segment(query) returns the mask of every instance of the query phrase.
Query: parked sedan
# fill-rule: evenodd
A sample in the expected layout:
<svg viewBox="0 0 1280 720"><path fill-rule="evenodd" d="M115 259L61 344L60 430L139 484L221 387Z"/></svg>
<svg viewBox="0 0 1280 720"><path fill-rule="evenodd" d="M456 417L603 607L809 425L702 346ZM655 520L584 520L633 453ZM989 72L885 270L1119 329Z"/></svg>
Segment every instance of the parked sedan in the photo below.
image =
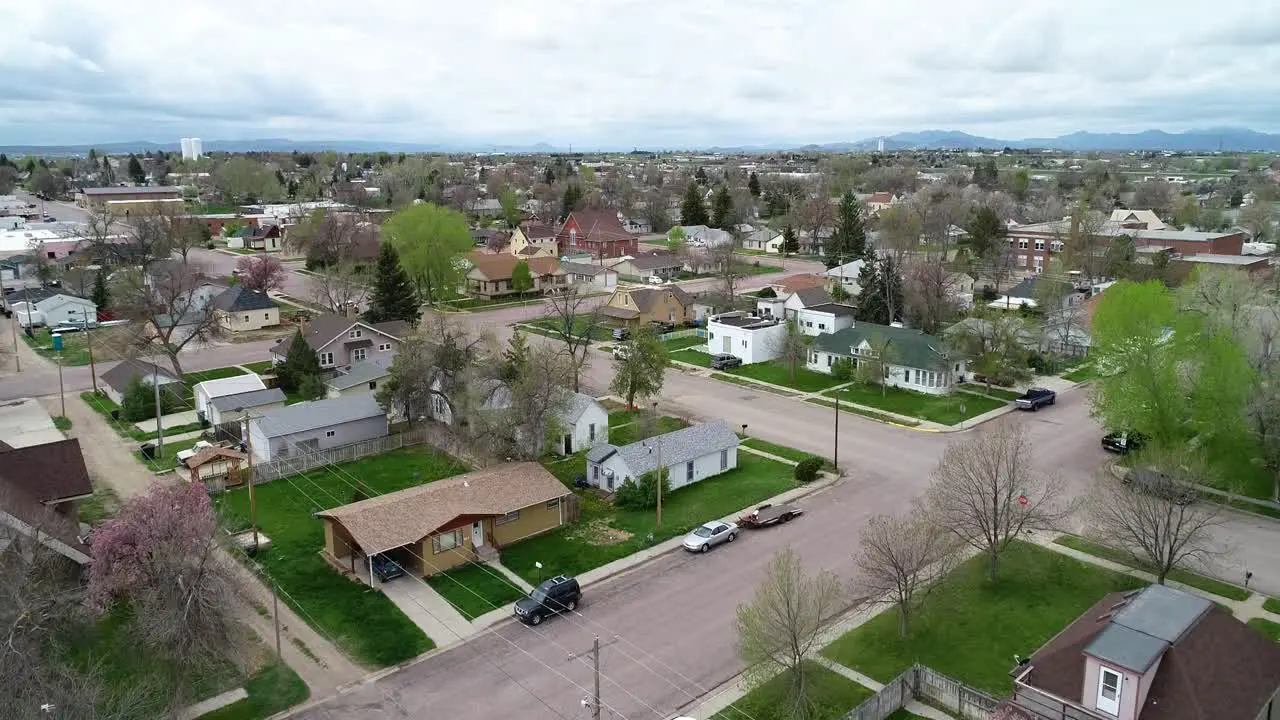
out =
<svg viewBox="0 0 1280 720"><path fill-rule="evenodd" d="M713 547L722 543L732 542L737 538L738 529L737 524L719 521L714 521L703 524L687 535L682 545L687 551L705 553Z"/></svg>

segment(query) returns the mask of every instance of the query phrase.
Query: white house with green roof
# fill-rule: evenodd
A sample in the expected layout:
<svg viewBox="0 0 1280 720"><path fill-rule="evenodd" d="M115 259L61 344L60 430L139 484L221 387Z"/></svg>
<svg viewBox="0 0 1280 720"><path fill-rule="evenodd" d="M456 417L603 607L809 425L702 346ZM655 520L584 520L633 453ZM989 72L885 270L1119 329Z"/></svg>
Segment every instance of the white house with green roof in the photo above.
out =
<svg viewBox="0 0 1280 720"><path fill-rule="evenodd" d="M817 335L811 339L808 367L812 370L829 373L837 360L848 357L859 363L873 360L881 347L886 347L889 355L885 378L885 385L923 393L940 395L952 392L954 385L967 375L967 362L959 353L951 351L943 340L918 330L897 326L887 326L859 321L834 333Z"/></svg>

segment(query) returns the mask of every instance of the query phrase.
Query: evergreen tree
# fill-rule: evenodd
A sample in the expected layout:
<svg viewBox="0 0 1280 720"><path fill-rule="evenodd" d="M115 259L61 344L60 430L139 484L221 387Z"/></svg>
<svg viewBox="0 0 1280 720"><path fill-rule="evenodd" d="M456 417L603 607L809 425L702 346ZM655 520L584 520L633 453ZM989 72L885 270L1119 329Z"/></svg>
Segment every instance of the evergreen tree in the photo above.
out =
<svg viewBox="0 0 1280 720"><path fill-rule="evenodd" d="M562 220L567 219L570 213L578 209L582 201L582 191L580 186L576 183L570 183L566 186L562 197L561 212L560 216Z"/></svg>
<svg viewBox="0 0 1280 720"><path fill-rule="evenodd" d="M91 300L99 311L106 310L109 306L109 293L106 284L106 269L101 269L95 273L91 296Z"/></svg>
<svg viewBox="0 0 1280 720"><path fill-rule="evenodd" d="M886 311L886 324L900 320L903 315L904 298L903 289L903 279L896 261L891 257L886 257L880 264L879 273L881 288L881 293L885 303Z"/></svg>
<svg viewBox="0 0 1280 720"><path fill-rule="evenodd" d="M759 198L761 195L761 185L757 173L753 170L750 174L748 182L748 189L751 195L755 198Z"/></svg>
<svg viewBox="0 0 1280 720"><path fill-rule="evenodd" d="M866 248L866 231L862 216L862 209L852 190L844 192L839 205L836 229L827 247L826 265L832 267L863 255Z"/></svg>
<svg viewBox="0 0 1280 720"><path fill-rule="evenodd" d="M419 304L414 287L399 261L399 256L393 244L389 242L383 242L379 254L375 271L374 285L369 308L363 316L366 321L376 323L399 320L415 323L419 316Z"/></svg>
<svg viewBox="0 0 1280 720"><path fill-rule="evenodd" d="M726 185L721 185L714 196L713 201L712 215L710 225L718 229L727 230L732 222L733 200Z"/></svg>
<svg viewBox="0 0 1280 720"><path fill-rule="evenodd" d="M318 378L321 373L321 369L317 355L306 342L300 328L295 334L293 338L284 362L276 368L280 388L286 392L299 391L308 378Z"/></svg>
<svg viewBox="0 0 1280 720"><path fill-rule="evenodd" d="M705 186L709 185L709 178L703 167L699 166L695 173L695 179L696 183Z"/></svg>
<svg viewBox="0 0 1280 720"><path fill-rule="evenodd" d="M528 365L529 348L524 333L517 328L513 332L508 342L508 346L503 353L503 359L500 371L500 376L504 382L512 383L522 376Z"/></svg>
<svg viewBox="0 0 1280 720"><path fill-rule="evenodd" d="M994 159L988 159L974 167L972 182L983 189L993 189L998 185L999 181L998 171Z"/></svg>
<svg viewBox="0 0 1280 720"><path fill-rule="evenodd" d="M781 252L785 255L795 254L799 252L799 244L797 235L792 225L788 223L783 230L782 237Z"/></svg>
<svg viewBox="0 0 1280 720"><path fill-rule="evenodd" d="M543 178L544 183L549 185L554 184L555 179L555 175L554 171L551 167L547 167L544 171Z"/></svg>
<svg viewBox="0 0 1280 720"><path fill-rule="evenodd" d="M880 271L880 264L874 252L868 249L861 258L864 263L859 275L858 282L860 289L858 297L857 311L855 315L857 321L885 325L889 323L889 312L885 297L882 277Z"/></svg>
<svg viewBox="0 0 1280 720"><path fill-rule="evenodd" d="M136 184L143 184L146 180L146 174L140 162L136 156L131 154L128 161L127 172L130 179Z"/></svg>
<svg viewBox="0 0 1280 720"><path fill-rule="evenodd" d="M685 226L698 225L709 225L708 213L702 199L703 193L701 187L698 183L690 183L686 190L681 207L681 225Z"/></svg>

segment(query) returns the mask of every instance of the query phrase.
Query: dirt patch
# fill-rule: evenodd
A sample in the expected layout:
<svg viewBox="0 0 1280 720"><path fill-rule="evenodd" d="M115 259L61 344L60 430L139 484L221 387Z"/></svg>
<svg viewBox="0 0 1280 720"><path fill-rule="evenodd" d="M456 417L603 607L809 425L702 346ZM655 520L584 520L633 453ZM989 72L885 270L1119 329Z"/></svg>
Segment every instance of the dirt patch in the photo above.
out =
<svg viewBox="0 0 1280 720"><path fill-rule="evenodd" d="M609 525L607 519L601 518L596 518L584 524L574 533L577 538L595 546L605 546L614 545L631 539L632 534L626 531L615 528Z"/></svg>

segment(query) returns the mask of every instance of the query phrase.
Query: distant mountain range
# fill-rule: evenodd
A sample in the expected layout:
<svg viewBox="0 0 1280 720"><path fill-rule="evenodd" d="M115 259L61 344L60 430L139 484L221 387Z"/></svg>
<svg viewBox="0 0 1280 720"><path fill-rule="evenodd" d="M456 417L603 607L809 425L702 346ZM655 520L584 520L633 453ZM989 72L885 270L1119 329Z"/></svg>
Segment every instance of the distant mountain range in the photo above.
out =
<svg viewBox="0 0 1280 720"><path fill-rule="evenodd" d="M883 137L884 149L888 151L919 150L1035 149L1070 151L1175 151L1280 152L1280 134L1261 133L1249 129L1224 127L1192 130L1179 133L1151 130L1135 133L1094 133L1082 131L1051 138L1001 139L972 135L961 131L933 130L899 133ZM534 153L568 152L568 148L539 143L528 145L485 145L462 143L417 143L364 140L330 140L298 141L280 138L240 140L206 140L203 144L204 151L251 152L317 152L327 150L343 152L374 152L439 153L443 152ZM51 155L82 155L92 148L100 152L112 154L179 151L179 142L159 143L146 141L57 146L23 145L0 146L0 151L14 157L28 154ZM874 137L858 141L802 145L779 143L758 145L685 149L718 152L818 151L837 152L877 150L882 138ZM580 148L584 151L668 150L672 148Z"/></svg>

